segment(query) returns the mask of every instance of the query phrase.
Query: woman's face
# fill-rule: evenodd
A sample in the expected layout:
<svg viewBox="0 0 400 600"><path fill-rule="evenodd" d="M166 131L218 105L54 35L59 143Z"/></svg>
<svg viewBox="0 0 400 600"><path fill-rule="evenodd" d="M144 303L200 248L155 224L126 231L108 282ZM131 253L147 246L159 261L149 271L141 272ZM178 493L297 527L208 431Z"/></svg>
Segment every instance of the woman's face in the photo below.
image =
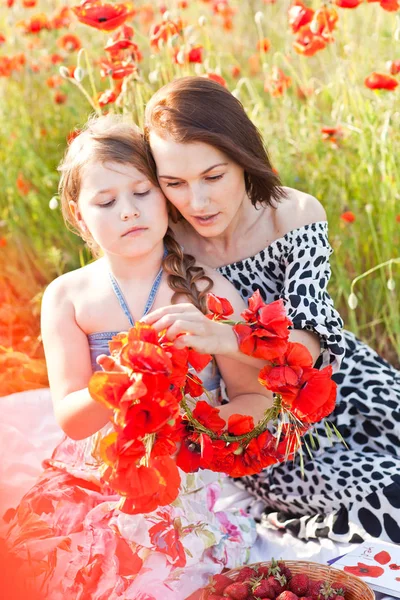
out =
<svg viewBox="0 0 400 600"><path fill-rule="evenodd" d="M151 132L150 137L151 148L156 163L159 182L162 190L168 199L201 236L208 237L215 237L221 235L238 216L243 202L247 197L245 187L244 170L218 149L202 142L184 143L178 143L170 138L162 138Z"/></svg>
<svg viewBox="0 0 400 600"><path fill-rule="evenodd" d="M70 206L82 232L88 231L95 241L105 253L120 255L126 257L134 257L146 254L156 247L163 239L168 226L168 217L166 200L161 190L148 180L146 176L132 165L115 163L88 163L83 169L80 193L78 203L71 202Z"/></svg>

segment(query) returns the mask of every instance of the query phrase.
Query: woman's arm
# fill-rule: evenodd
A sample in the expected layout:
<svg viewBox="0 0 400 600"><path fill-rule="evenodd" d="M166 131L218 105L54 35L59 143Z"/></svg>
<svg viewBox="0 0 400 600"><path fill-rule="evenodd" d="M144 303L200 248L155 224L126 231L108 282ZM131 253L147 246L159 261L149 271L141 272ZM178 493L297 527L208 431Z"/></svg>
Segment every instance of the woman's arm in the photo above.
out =
<svg viewBox="0 0 400 600"><path fill-rule="evenodd" d="M74 306L69 297L64 275L51 283L47 288L43 297L41 313L41 328L53 404L56 419L60 426L69 437L76 440L86 438L99 430L108 422L111 411L91 398L87 388L92 372L90 354L87 336L76 324Z"/></svg>

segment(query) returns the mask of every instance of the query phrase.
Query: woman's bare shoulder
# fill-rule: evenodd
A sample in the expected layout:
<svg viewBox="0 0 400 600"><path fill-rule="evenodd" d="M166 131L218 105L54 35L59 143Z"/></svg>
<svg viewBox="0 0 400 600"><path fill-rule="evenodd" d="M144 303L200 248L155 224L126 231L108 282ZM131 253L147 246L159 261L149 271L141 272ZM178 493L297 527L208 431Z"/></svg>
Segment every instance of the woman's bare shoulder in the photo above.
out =
<svg viewBox="0 0 400 600"><path fill-rule="evenodd" d="M293 188L284 187L285 197L278 205L276 209L276 221L280 234L283 235L293 230L315 222L324 221L327 219L325 210L317 198L311 195Z"/></svg>

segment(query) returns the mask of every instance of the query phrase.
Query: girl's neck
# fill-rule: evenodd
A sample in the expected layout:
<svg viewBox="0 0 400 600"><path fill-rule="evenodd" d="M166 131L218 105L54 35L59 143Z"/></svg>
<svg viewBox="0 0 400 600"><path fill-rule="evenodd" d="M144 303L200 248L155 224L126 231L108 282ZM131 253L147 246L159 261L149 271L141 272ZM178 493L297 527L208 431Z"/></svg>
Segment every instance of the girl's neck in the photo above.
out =
<svg viewBox="0 0 400 600"><path fill-rule="evenodd" d="M164 252L164 244L162 240L158 245L151 249L148 253L135 257L126 257L118 255L108 254L104 256L105 263L108 269L119 282L144 282L148 280L154 279L161 266Z"/></svg>

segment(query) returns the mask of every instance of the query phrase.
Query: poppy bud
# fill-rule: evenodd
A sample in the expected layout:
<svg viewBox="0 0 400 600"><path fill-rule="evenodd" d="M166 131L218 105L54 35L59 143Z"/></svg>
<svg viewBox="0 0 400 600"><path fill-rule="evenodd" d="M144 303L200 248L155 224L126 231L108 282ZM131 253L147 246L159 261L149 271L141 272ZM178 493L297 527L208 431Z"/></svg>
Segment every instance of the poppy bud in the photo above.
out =
<svg viewBox="0 0 400 600"><path fill-rule="evenodd" d="M358 299L356 295L353 292L349 295L348 300L348 304L350 308L350 309L355 310L358 305Z"/></svg>
<svg viewBox="0 0 400 600"><path fill-rule="evenodd" d="M70 77L70 73L67 67L63 66L62 65L59 69L59 72L62 77L66 79L69 79Z"/></svg>
<svg viewBox="0 0 400 600"><path fill-rule="evenodd" d="M85 74L83 69L82 68L78 66L75 70L74 73L74 78L77 82L81 82L83 79Z"/></svg>

